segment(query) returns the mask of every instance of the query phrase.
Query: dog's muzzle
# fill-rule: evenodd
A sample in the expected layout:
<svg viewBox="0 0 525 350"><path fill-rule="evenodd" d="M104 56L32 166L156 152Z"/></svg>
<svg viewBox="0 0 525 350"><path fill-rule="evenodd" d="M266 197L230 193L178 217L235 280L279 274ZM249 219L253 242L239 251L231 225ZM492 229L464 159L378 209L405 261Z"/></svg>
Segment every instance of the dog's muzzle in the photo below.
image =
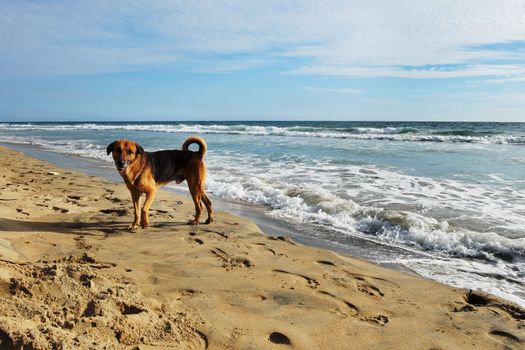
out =
<svg viewBox="0 0 525 350"><path fill-rule="evenodd" d="M128 162L121 160L117 160L119 161L115 161L115 163L116 167L119 172L124 172L127 168L129 164L128 163Z"/></svg>

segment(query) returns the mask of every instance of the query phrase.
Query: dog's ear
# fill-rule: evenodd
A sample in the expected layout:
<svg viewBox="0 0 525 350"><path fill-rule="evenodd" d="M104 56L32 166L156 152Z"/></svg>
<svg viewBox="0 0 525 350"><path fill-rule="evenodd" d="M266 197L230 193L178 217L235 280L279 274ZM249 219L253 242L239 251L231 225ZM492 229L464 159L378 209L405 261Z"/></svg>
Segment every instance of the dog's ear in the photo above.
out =
<svg viewBox="0 0 525 350"><path fill-rule="evenodd" d="M137 151L136 152L137 155L140 155L144 153L144 151L143 147L138 144L135 144L136 146Z"/></svg>
<svg viewBox="0 0 525 350"><path fill-rule="evenodd" d="M116 141L112 143L107 146L107 155L108 155L113 152L113 151Z"/></svg>

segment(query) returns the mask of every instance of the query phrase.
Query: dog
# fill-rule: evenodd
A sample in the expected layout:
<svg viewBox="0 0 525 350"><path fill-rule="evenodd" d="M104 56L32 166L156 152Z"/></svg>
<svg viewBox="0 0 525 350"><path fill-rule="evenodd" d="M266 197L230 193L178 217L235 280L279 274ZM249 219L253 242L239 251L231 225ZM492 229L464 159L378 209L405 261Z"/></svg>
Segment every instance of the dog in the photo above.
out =
<svg viewBox="0 0 525 350"><path fill-rule="evenodd" d="M183 144L181 150L164 150L153 152L145 152L143 147L132 141L126 140L116 140L107 146L107 155L111 153L117 170L124 180L131 194L134 210L134 222L127 228L131 231L135 231L140 223L143 230L149 226L149 210L158 189L169 182L181 183L186 180L195 206L195 218L188 223L198 225L203 203L206 208L208 217L204 223L208 224L213 221L212 212L212 204L205 191L205 181L207 170L203 159L207 149L206 143L202 137L191 136ZM139 203L143 193L146 197L139 216ZM200 148L195 152L188 149L190 144L197 144Z"/></svg>

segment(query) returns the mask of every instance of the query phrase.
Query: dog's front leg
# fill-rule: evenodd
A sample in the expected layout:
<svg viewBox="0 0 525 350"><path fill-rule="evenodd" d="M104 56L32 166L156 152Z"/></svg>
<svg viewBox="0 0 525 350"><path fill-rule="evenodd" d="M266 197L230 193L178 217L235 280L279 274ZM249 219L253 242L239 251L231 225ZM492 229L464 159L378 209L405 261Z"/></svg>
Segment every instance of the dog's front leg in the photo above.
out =
<svg viewBox="0 0 525 350"><path fill-rule="evenodd" d="M141 213L141 225L143 229L147 228L149 224L149 210L152 203L154 199L156 192L156 190L151 190L148 192L146 192L146 197Z"/></svg>
<svg viewBox="0 0 525 350"><path fill-rule="evenodd" d="M128 230L133 231L137 229L139 222L140 200L141 194L140 192L135 190L131 190L131 194L134 208L134 220L132 224L128 226Z"/></svg>

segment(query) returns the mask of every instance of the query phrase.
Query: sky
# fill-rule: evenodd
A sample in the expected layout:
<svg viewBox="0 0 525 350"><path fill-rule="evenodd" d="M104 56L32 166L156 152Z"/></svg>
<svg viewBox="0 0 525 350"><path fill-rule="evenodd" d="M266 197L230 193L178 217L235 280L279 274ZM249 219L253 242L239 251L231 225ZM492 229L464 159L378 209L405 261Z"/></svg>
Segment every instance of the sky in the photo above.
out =
<svg viewBox="0 0 525 350"><path fill-rule="evenodd" d="M371 120L521 121L525 122L525 0L404 0L241 1L162 1L128 0L96 1L0 0L0 121L239 120Z"/></svg>

